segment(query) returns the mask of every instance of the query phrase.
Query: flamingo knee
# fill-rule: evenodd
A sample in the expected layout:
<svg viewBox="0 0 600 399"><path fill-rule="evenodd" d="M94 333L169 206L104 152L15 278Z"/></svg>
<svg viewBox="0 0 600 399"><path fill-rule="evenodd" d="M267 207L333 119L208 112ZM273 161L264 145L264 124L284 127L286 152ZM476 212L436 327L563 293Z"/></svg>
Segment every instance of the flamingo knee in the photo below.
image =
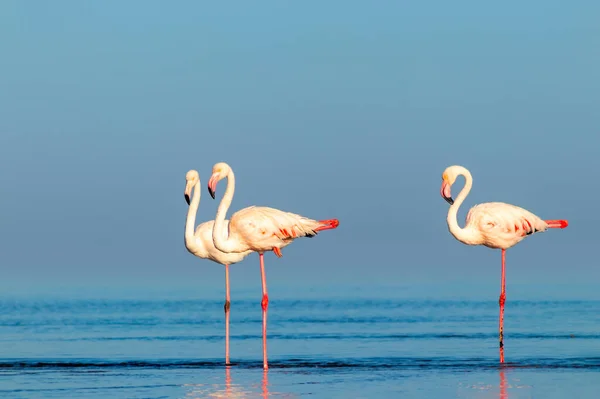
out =
<svg viewBox="0 0 600 399"><path fill-rule="evenodd" d="M265 311L266 311L268 307L269 299L267 294L264 294L261 302L262 310Z"/></svg>

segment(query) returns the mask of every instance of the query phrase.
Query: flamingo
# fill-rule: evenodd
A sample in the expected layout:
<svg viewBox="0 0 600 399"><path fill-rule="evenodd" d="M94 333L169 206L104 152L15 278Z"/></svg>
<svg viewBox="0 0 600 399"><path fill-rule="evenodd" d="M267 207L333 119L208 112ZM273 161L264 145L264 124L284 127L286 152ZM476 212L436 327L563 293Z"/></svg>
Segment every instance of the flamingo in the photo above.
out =
<svg viewBox="0 0 600 399"><path fill-rule="evenodd" d="M235 176L230 166L223 161L214 165L208 187L211 197L215 200L216 187L218 182L224 178L228 180L227 187L218 208L213 231L213 241L216 248L227 253L234 253L252 251L259 253L262 287L262 299L261 303L262 311L263 369L268 370L266 332L268 303L269 299L267 289L264 265L264 252L273 251L278 257L282 256L281 249L290 244L297 238L304 237L313 237L321 230L335 229L339 224L338 219L322 220L318 221L295 214L268 207L261 207L253 206L245 208L233 214L227 227L225 223L225 217L232 201L235 189Z"/></svg>
<svg viewBox="0 0 600 399"><path fill-rule="evenodd" d="M229 338L230 300L229 271L229 265L237 263L241 261L252 252L251 250L235 253L225 253L220 251L214 246L212 237L214 222L213 220L205 222L197 226L194 233L194 226L201 195L199 173L195 170L189 170L186 175L186 185L184 194L186 202L189 206L187 216L185 228L185 245L187 250L194 255L204 259L208 259L225 266L226 298L224 307L226 323L226 364L230 365ZM193 188L194 191L192 200L190 204L190 194ZM225 220L223 224L228 225L229 221Z"/></svg>
<svg viewBox="0 0 600 399"><path fill-rule="evenodd" d="M567 220L545 220L522 208L509 204L498 202L482 203L471 208L466 218L466 224L464 228L459 227L457 220L457 213L460 206L471 190L473 180L470 172L464 167L455 165L446 168L442 175L441 196L451 205L447 217L447 222L450 233L459 241L468 245L482 245L495 249L501 249L502 268L501 277L501 291L499 299L500 312L499 319L499 332L500 362L504 363L503 329L505 296L505 258L506 250L517 244L527 236L539 232L543 232L550 228L565 228L569 225ZM464 176L466 181L463 188L454 201L451 195L451 187L460 175Z"/></svg>

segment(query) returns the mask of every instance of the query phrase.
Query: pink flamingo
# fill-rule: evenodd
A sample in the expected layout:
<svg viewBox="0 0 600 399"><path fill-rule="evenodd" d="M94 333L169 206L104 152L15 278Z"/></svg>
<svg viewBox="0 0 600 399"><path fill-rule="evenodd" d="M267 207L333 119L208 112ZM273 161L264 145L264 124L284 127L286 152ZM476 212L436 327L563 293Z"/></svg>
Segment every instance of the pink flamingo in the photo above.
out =
<svg viewBox="0 0 600 399"><path fill-rule="evenodd" d="M241 261L253 251L250 250L238 253L225 253L218 250L213 243L213 229L214 221L208 221L198 225L194 233L194 227L197 211L200 201L200 181L198 172L194 170L190 170L186 175L186 185L184 194L186 202L189 206L187 216L185 228L185 245L187 250L194 255L204 259L208 259L225 266L226 298L224 307L226 322L226 364L230 365L229 338L230 300L229 271L229 265L237 263ZM190 194L193 188L194 191L192 200L190 204ZM229 222L225 219L224 223L226 227Z"/></svg>
<svg viewBox="0 0 600 399"><path fill-rule="evenodd" d="M543 232L549 228L564 228L568 226L568 220L543 220L525 209L509 204L498 202L485 203L477 205L471 208L467 215L465 228L460 228L457 221L457 213L460 206L471 190L473 180L469 171L465 167L455 165L446 168L442 175L441 196L451 205L447 217L447 223L451 234L459 241L468 245L483 245L487 247L502 250L501 292L499 299L500 312L499 321L499 331L500 363L504 362L503 328L505 295L505 250L520 242L526 236L538 232ZM451 187L459 175L464 176L466 180L465 185L454 201L451 195Z"/></svg>
<svg viewBox="0 0 600 399"><path fill-rule="evenodd" d="M209 192L214 200L217 183L224 178L228 179L227 187L217 211L213 233L213 241L216 248L227 253L235 253L249 251L254 251L259 253L262 284L262 305L263 365L264 369L268 370L266 333L268 298L264 265L264 252L273 251L278 257L282 256L281 249L300 237L314 237L318 231L336 228L339 224L338 219L316 221L299 215L266 207L251 206L234 213L230 220L228 228L225 224L225 217L232 201L235 189L235 179L232 169L228 164L222 162L214 165L208 185Z"/></svg>

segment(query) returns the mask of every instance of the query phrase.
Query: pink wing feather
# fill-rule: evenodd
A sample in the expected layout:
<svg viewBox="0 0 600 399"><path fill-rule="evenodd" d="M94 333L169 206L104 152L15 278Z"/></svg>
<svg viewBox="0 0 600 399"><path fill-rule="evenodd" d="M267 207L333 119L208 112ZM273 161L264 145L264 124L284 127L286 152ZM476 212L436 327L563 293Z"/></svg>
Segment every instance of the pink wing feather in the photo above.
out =
<svg viewBox="0 0 600 399"><path fill-rule="evenodd" d="M471 208L467 216L466 221L467 226L478 230L482 236L484 241L484 245L495 248L508 248L519 242L526 236L538 232L544 232L549 226L545 221L532 213L522 208L509 204L498 202L491 202L477 205Z"/></svg>
<svg viewBox="0 0 600 399"><path fill-rule="evenodd" d="M230 220L230 225L237 235L250 247L257 251L266 251L274 248L272 247L281 248L292 242L294 238L305 237L311 237L316 235L318 231L337 227L337 220L323 221L318 221L311 219L292 213L266 207L251 206L243 209L233 214Z"/></svg>

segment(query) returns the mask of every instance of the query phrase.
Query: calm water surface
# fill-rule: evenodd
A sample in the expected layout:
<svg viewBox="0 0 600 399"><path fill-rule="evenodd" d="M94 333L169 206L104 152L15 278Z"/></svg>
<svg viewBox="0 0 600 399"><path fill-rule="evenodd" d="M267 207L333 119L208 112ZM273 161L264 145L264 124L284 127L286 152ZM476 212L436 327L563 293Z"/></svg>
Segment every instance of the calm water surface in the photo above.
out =
<svg viewBox="0 0 600 399"><path fill-rule="evenodd" d="M600 385L600 301L589 299L570 300L508 299L505 324L506 367L497 364L497 299L495 294L486 299L426 299L380 291L358 295L350 291L336 295L271 295L269 314L269 349L271 369L266 374L261 369L260 302L249 293L233 300L231 318L231 350L233 366L223 367L224 343L223 300L217 295L211 298L195 298L184 295L95 298L5 296L0 299L0 398L193 398L216 397L244 398L267 397L362 398L388 397L461 398L596 398Z"/></svg>

